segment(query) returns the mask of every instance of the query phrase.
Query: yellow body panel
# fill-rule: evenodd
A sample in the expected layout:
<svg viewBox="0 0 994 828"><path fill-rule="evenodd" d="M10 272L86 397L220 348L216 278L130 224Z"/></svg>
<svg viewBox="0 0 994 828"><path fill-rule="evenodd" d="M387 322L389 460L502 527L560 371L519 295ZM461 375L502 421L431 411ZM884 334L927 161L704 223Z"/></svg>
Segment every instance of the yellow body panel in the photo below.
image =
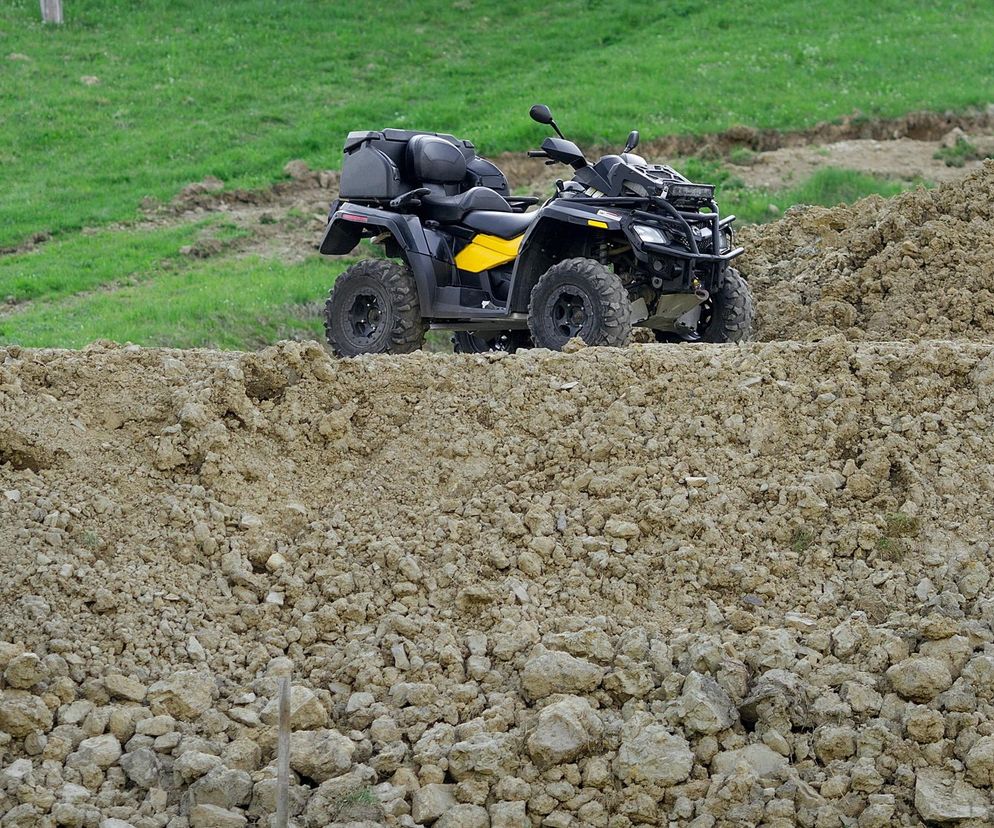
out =
<svg viewBox="0 0 994 828"><path fill-rule="evenodd" d="M603 229L607 229L609 225L605 222L596 220L588 220L587 223L590 226L599 228Z"/></svg>
<svg viewBox="0 0 994 828"><path fill-rule="evenodd" d="M455 256L455 264L461 270L473 273L481 272L514 260L517 255L524 234L510 240L481 233L476 235L468 245Z"/></svg>

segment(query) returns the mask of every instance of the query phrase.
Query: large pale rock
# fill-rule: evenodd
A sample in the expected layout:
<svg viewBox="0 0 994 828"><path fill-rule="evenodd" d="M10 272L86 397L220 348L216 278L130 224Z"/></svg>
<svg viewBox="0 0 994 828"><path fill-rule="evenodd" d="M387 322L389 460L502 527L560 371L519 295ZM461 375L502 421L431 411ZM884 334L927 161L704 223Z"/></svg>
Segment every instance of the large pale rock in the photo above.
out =
<svg viewBox="0 0 994 828"><path fill-rule="evenodd" d="M686 730L702 734L715 734L732 726L739 719L737 711L728 695L712 677L693 671L686 678L681 695L675 704L678 714Z"/></svg>
<svg viewBox="0 0 994 828"><path fill-rule="evenodd" d="M773 725L781 725L789 729L793 727L809 727L813 723L810 705L811 693L802 679L791 671L780 669L771 669L761 675L748 692L747 696L739 706L739 712L743 721L747 723L762 722Z"/></svg>
<svg viewBox="0 0 994 828"><path fill-rule="evenodd" d="M29 689L43 680L47 677L47 672L36 654L29 652L20 654L11 660L4 671L3 676L8 686L18 689Z"/></svg>
<svg viewBox="0 0 994 828"><path fill-rule="evenodd" d="M222 766L222 761L218 756L195 750L185 750L176 760L173 766L174 772L180 776L185 782L189 783L205 775L215 768Z"/></svg>
<svg viewBox="0 0 994 828"><path fill-rule="evenodd" d="M646 713L636 713L625 725L622 731L622 741L614 762L614 772L624 784L646 783L665 787L681 783L689 777L693 765L694 757L685 739L672 733Z"/></svg>
<svg viewBox="0 0 994 828"><path fill-rule="evenodd" d="M764 744L753 744L741 748L725 751L716 755L712 761L712 773L717 774L727 774L734 770L741 762L760 778L768 776L788 764L788 759Z"/></svg>
<svg viewBox="0 0 994 828"><path fill-rule="evenodd" d="M959 677L963 668L970 659L973 653L973 644L968 636L956 634L935 640L928 640L922 643L919 649L919 655L936 659L946 664L954 680Z"/></svg>
<svg viewBox="0 0 994 828"><path fill-rule="evenodd" d="M104 686L111 697L136 702L140 702L144 700L147 693L147 687L134 677L113 674L104 677Z"/></svg>
<svg viewBox="0 0 994 828"><path fill-rule="evenodd" d="M457 805L455 795L456 785L434 783L423 786L414 792L411 815L416 823L428 824Z"/></svg>
<svg viewBox="0 0 994 828"><path fill-rule="evenodd" d="M494 636L491 651L495 658L502 661L509 661L518 653L522 651L539 640L538 628L533 621L513 622L508 621L498 627Z"/></svg>
<svg viewBox="0 0 994 828"><path fill-rule="evenodd" d="M977 740L972 746L964 760L967 770L967 777L970 782L979 787L989 789L994 787L994 736L984 736Z"/></svg>
<svg viewBox="0 0 994 828"><path fill-rule="evenodd" d="M33 732L47 732L52 728L53 720L52 712L41 699L24 690L5 690L0 698L0 732L5 732L16 738L22 738Z"/></svg>
<svg viewBox="0 0 994 828"><path fill-rule="evenodd" d="M161 770L161 766L158 756L150 748L139 748L121 756L119 763L124 770L129 779L141 788L148 789L159 785Z"/></svg>
<svg viewBox="0 0 994 828"><path fill-rule="evenodd" d="M290 764L295 771L320 783L346 772L351 768L355 745L351 740L332 729L298 731L291 734Z"/></svg>
<svg viewBox="0 0 994 828"><path fill-rule="evenodd" d="M646 664L638 663L626 656L619 656L618 662L615 668L606 675L603 681L603 688L612 694L621 698L643 698L654 689L655 683Z"/></svg>
<svg viewBox="0 0 994 828"><path fill-rule="evenodd" d="M958 580L959 591L968 599L974 599L986 587L990 579L990 573L988 569L982 562L974 561L965 564Z"/></svg>
<svg viewBox="0 0 994 828"><path fill-rule="evenodd" d="M526 801L503 801L492 804L488 807L490 819L490 828L526 828L531 824L526 815Z"/></svg>
<svg viewBox="0 0 994 828"><path fill-rule="evenodd" d="M538 724L528 740L527 746L534 763L542 769L572 761L590 749L603 734L604 724L585 698L570 696L543 708L539 715Z"/></svg>
<svg viewBox="0 0 994 828"><path fill-rule="evenodd" d="M119 760L122 754L122 747L117 737L109 733L82 740L76 754L84 761L90 762L105 770Z"/></svg>
<svg viewBox="0 0 994 828"><path fill-rule="evenodd" d="M927 703L952 685L953 679L948 666L943 661L929 657L912 657L899 662L888 669L886 674L895 691L904 698L920 703Z"/></svg>
<svg viewBox="0 0 994 828"><path fill-rule="evenodd" d="M248 824L245 816L214 805L196 805L190 812L190 828L243 828Z"/></svg>
<svg viewBox="0 0 994 828"><path fill-rule="evenodd" d="M351 811L349 803L361 804L355 802L359 793L370 788L375 778L375 771L366 765L357 765L347 773L323 782L310 796L305 807L303 824L310 828L324 828L348 818L356 818L353 814L344 815L342 811ZM384 824L380 821L373 824Z"/></svg>
<svg viewBox="0 0 994 828"><path fill-rule="evenodd" d="M614 658L615 654L611 639L604 630L594 627L586 627L578 631L551 634L542 639L546 644L558 650L564 650L575 656L603 663L610 663Z"/></svg>
<svg viewBox="0 0 994 828"><path fill-rule="evenodd" d="M278 784L276 777L267 777L256 782L253 787L253 792L250 805L247 812L248 817L266 817L259 821L262 825L267 825L266 820L277 810ZM294 785L291 781L288 792L288 809L291 817L302 812L313 789L303 785Z"/></svg>
<svg viewBox="0 0 994 828"><path fill-rule="evenodd" d="M915 806L922 819L928 822L944 823L965 820L983 821L994 815L988 797L981 791L964 781L958 780L949 772L933 768L922 768L917 773L915 792Z"/></svg>
<svg viewBox="0 0 994 828"><path fill-rule="evenodd" d="M148 690L147 696L149 705L154 715L168 715L180 720L192 720L197 718L210 707L217 692L216 681L209 675L198 671L187 670L179 671L160 681L153 684Z"/></svg>
<svg viewBox="0 0 994 828"><path fill-rule="evenodd" d="M580 694L593 691L601 682L605 672L602 668L564 652L547 650L540 645L526 663L521 673L522 687L530 698L539 699L555 693Z"/></svg>
<svg viewBox="0 0 994 828"><path fill-rule="evenodd" d="M14 761L9 765L0 771L0 786L12 789L16 789L17 786L26 781L30 782L33 771L33 764L31 760L27 758L21 758Z"/></svg>
<svg viewBox="0 0 994 828"><path fill-rule="evenodd" d="M818 728L814 735L814 746L817 757L822 763L826 765L835 760L847 759L855 753L856 747L856 733L852 727L845 725L836 726L826 725Z"/></svg>
<svg viewBox="0 0 994 828"><path fill-rule="evenodd" d="M198 805L215 805L223 809L228 809L248 805L251 798L253 788L251 776L246 771L234 770L217 767L193 783L188 789L184 799L190 809Z"/></svg>
<svg viewBox="0 0 994 828"><path fill-rule="evenodd" d="M469 804L462 804L455 806L444 813L435 824L436 828L490 828L490 819L487 810L481 806Z"/></svg>
<svg viewBox="0 0 994 828"><path fill-rule="evenodd" d="M518 747L512 744L513 738L505 735L481 732L453 745L448 754L449 772L458 781L473 778L500 778L516 766Z"/></svg>
<svg viewBox="0 0 994 828"><path fill-rule="evenodd" d="M290 720L291 728L295 730L308 730L322 728L328 724L328 715L327 711L313 691L303 686L292 686L290 694ZM279 698L274 698L264 708L261 715L262 721L266 724L274 726L278 723L279 711Z"/></svg>
<svg viewBox="0 0 994 828"><path fill-rule="evenodd" d="M963 670L962 675L972 686L978 697L990 701L994 701L994 655L978 655L971 659Z"/></svg>

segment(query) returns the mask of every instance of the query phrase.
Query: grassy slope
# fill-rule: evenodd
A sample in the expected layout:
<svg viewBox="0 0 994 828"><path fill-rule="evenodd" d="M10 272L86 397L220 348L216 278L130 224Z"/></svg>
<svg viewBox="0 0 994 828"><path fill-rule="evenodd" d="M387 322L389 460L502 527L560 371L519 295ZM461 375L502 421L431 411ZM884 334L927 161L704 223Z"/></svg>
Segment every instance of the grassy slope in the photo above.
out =
<svg viewBox="0 0 994 828"><path fill-rule="evenodd" d="M202 0L71 0L67 5L68 26L41 27L36 0L9 0L0 7L0 246L14 244L39 231L59 232L134 216L142 196L169 198L184 184L212 173L232 185L259 185L277 178L286 159L300 156L316 167L337 164L343 134L351 128L391 125L451 130L470 136L487 152L530 147L545 131L525 118L528 105L541 98L554 107L568 132L583 142L619 142L633 125L646 135L718 130L736 123L789 129L852 112L891 116L918 108L959 108L987 103L994 66L994 20L987 0L817 0L785 2L770 0L681 0L652 4L605 0L462 0L448 4L399 0L391 4L255 0L209 3ZM80 82L83 75L100 78L95 86ZM6 59L13 52L29 56L27 61Z"/></svg>
<svg viewBox="0 0 994 828"><path fill-rule="evenodd" d="M0 342L9 341L25 346L81 347L99 338L175 347L257 348L287 338L322 338L321 320L316 302L324 296L336 273L349 262L332 263L315 257L293 265L261 258L230 258L151 269L147 279L133 279L109 289L70 295L55 301L34 303L7 317L0 316Z"/></svg>

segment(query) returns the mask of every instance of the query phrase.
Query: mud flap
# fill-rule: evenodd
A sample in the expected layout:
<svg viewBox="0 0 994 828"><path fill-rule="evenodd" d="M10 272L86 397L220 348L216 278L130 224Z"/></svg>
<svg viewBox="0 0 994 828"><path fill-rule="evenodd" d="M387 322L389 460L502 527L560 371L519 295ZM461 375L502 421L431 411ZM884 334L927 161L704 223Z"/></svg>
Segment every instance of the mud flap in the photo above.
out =
<svg viewBox="0 0 994 828"><path fill-rule="evenodd" d="M339 219L329 222L319 247L320 253L325 254L339 255L347 253L354 249L359 242L363 228L363 224Z"/></svg>

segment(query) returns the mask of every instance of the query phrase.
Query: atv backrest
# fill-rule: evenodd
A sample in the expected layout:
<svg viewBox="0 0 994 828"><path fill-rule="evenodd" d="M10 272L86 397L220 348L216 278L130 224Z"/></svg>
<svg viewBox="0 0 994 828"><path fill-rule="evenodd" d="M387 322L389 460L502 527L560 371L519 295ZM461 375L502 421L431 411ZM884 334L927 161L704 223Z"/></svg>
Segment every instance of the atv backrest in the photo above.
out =
<svg viewBox="0 0 994 828"><path fill-rule="evenodd" d="M466 191L474 186L488 186L504 196L510 194L507 182L500 170L490 162L476 156L474 145L470 142L448 134L388 129L380 131L350 131L345 143L340 189L340 198L364 201L385 201L428 183L450 194ZM412 140L416 139L414 149L409 148Z"/></svg>
<svg viewBox="0 0 994 828"><path fill-rule="evenodd" d="M459 148L449 141L440 137L428 135L415 135L408 141L406 155L407 168L413 179L419 183L438 184L458 184L464 179L467 169L467 160Z"/></svg>

